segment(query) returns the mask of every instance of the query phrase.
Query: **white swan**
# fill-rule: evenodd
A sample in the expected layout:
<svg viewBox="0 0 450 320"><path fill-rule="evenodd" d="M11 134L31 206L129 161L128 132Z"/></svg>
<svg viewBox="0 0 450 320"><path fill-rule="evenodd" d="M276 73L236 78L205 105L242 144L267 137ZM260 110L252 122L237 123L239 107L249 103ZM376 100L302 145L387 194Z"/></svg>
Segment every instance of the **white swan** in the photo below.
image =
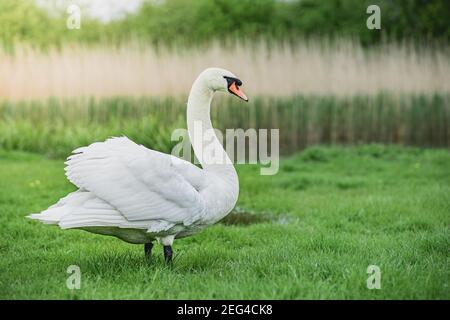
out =
<svg viewBox="0 0 450 320"><path fill-rule="evenodd" d="M187 125L194 152L201 164L203 169L171 155L158 152L137 144L125 137L113 138L74 150L66 163L66 177L79 188L39 214L32 214L27 217L49 224L57 224L63 229L81 229L100 234L114 236L131 243L144 243L146 255L150 255L155 238L164 245L164 254L166 261L171 261L173 239L193 234L223 218L233 209L238 198L239 188L238 176L231 161L215 135L207 141L202 137L194 136L194 126L201 125L203 131L213 130L210 118L210 104L215 91L227 91L248 102L247 96L238 88L243 83L229 71L218 68L208 68L200 74L193 84L187 104ZM216 155L206 162L202 155L202 150L213 147Z"/></svg>

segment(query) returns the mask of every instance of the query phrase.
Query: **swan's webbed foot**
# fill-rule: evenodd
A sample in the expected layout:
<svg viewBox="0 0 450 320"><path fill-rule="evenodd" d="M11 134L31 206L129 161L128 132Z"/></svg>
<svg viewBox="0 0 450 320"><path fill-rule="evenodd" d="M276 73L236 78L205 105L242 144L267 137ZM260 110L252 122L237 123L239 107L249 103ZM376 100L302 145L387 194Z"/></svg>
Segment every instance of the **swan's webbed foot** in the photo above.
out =
<svg viewBox="0 0 450 320"><path fill-rule="evenodd" d="M153 243L151 242L149 242L144 244L144 249L145 255L146 257L150 257L151 255L152 250L153 246Z"/></svg>
<svg viewBox="0 0 450 320"><path fill-rule="evenodd" d="M167 263L171 263L172 261L172 254L173 256L172 246L164 246L164 254L165 260Z"/></svg>

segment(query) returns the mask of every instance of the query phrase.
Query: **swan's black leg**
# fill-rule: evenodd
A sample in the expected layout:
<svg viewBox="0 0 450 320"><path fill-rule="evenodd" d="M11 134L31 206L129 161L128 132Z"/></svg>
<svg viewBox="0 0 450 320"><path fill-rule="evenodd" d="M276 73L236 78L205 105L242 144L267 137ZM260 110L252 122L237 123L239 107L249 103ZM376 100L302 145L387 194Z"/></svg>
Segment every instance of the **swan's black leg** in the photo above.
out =
<svg viewBox="0 0 450 320"><path fill-rule="evenodd" d="M171 246L164 246L164 254L165 260L167 263L171 263L172 259L172 253L173 255L172 248Z"/></svg>
<svg viewBox="0 0 450 320"><path fill-rule="evenodd" d="M146 257L150 257L151 255L152 250L153 246L153 243L151 242L149 242L144 244L144 249L145 255Z"/></svg>

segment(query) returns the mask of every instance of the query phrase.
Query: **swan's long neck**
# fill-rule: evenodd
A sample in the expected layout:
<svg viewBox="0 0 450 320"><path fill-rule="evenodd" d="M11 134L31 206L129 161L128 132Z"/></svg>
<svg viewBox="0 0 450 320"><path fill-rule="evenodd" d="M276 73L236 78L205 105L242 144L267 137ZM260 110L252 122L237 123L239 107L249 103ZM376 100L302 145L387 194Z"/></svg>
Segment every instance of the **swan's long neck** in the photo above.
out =
<svg viewBox="0 0 450 320"><path fill-rule="evenodd" d="M190 139L196 156L205 170L215 174L233 187L238 188L238 178L234 167L231 161L215 133L211 122L210 113L210 107L213 95L213 91L209 88L203 78L199 77L194 83L190 92L187 105L187 125Z"/></svg>

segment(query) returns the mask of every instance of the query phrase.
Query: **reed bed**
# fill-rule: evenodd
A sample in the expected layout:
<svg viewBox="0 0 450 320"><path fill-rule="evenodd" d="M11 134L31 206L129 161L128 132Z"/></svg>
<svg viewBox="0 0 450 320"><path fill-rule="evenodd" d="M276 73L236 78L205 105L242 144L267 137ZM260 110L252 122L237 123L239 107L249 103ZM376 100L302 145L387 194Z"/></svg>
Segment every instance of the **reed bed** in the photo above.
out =
<svg viewBox="0 0 450 320"><path fill-rule="evenodd" d="M193 80L202 69L211 66L219 66L235 71L244 82L244 87L250 97L258 95L281 96L302 94L307 95L333 95L341 97L355 95L375 95L382 91L398 94L450 92L450 62L448 48L432 49L404 44L392 44L366 49L356 42L343 40L334 42L314 41L303 42L297 45L254 43L247 45L239 44L224 46L217 43L205 47L188 49L175 47L167 49L136 43L119 46L106 45L85 47L77 45L43 51L24 46L16 46L15 55L0 53L0 98L16 101L26 99L31 100L52 97L66 98L84 96L105 97L125 95L136 96L184 95L188 92Z"/></svg>
<svg viewBox="0 0 450 320"><path fill-rule="evenodd" d="M450 94L418 95L400 96L382 93L377 95L360 95L349 97L323 96L295 96L287 98L259 97L246 104L235 99L222 96L216 97L212 111L213 125L222 130L230 128L280 129L280 153L289 154L315 144L345 144L378 143L412 145L426 147L450 147ZM126 135L137 142L168 153L177 142L170 141L172 130L185 127L185 98L133 98L117 97L100 99L55 99L17 102L5 101L0 103L0 148L8 150L21 150L43 153L53 157L66 157L74 148L114 136Z"/></svg>

